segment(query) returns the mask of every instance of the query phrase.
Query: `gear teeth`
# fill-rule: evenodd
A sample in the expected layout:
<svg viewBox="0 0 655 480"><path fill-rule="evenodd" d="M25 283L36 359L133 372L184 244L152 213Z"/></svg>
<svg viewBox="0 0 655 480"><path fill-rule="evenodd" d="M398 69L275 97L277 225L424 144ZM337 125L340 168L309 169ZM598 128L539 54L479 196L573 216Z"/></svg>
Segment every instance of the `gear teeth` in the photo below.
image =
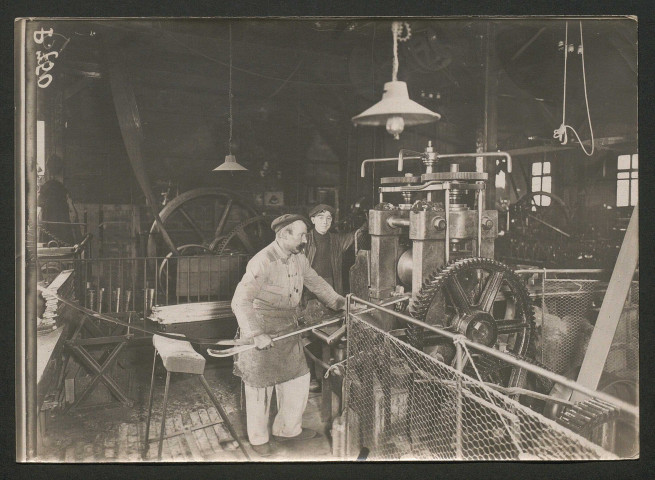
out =
<svg viewBox="0 0 655 480"><path fill-rule="evenodd" d="M534 353L534 345L532 336L534 331L534 310L528 293L522 281L510 267L494 259L479 257L470 257L463 259L451 260L440 269L432 273L425 279L419 292L409 306L409 312L412 317L425 322L433 300L438 291L443 287L446 280L462 271L479 268L492 272L503 272L505 280L509 285L514 293L517 315L522 315L529 325L524 332L525 337L521 343L520 352L517 352L517 358L527 358ZM502 364L502 368L506 368L507 364Z"/></svg>

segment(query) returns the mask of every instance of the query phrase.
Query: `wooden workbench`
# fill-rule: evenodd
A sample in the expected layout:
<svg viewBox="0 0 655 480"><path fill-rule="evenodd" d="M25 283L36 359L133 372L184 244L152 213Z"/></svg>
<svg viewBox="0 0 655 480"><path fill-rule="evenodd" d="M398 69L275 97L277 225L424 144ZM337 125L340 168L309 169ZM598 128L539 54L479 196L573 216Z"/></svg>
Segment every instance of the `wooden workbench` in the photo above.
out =
<svg viewBox="0 0 655 480"><path fill-rule="evenodd" d="M44 398L56 381L62 361L62 356L65 340L70 336L71 330L71 321L65 320L60 326L51 332L39 335L37 338L37 389L38 407L41 408Z"/></svg>

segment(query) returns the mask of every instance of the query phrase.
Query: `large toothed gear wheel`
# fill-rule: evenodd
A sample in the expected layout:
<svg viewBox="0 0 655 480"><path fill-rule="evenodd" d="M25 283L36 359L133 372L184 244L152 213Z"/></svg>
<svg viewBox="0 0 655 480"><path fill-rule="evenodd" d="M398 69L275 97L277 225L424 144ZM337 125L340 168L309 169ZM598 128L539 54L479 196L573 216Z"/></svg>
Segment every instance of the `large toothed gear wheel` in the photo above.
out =
<svg viewBox="0 0 655 480"><path fill-rule="evenodd" d="M465 336L474 342L505 351L516 357L529 360L534 356L532 341L534 326L533 308L527 291L521 279L506 265L494 260L485 258L468 258L454 261L429 277L424 283L419 293L410 306L410 315L424 322ZM524 370L469 348L476 367L485 382L490 382L506 387L523 387L527 376ZM454 365L455 348L449 338L434 335L423 329L411 327L408 331L408 340L410 344L449 364ZM464 371L475 378L475 372L468 363Z"/></svg>

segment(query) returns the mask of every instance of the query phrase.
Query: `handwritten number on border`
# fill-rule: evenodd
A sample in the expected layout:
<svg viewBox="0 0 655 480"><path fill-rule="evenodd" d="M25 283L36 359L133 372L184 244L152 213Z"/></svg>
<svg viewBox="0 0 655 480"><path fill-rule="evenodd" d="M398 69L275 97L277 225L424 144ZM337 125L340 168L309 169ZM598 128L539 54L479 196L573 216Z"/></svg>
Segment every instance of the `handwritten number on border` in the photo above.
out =
<svg viewBox="0 0 655 480"><path fill-rule="evenodd" d="M49 72L54 66L54 61L50 60L58 57L59 53L55 51L43 54L40 50L36 52L37 62L37 66L35 70L35 73L38 77L37 83L40 88L47 88L52 81L53 77ZM42 29L35 31L33 37L36 44L42 45L46 37L52 37L54 31L51 27L49 30ZM51 48L51 46L43 46L47 49Z"/></svg>

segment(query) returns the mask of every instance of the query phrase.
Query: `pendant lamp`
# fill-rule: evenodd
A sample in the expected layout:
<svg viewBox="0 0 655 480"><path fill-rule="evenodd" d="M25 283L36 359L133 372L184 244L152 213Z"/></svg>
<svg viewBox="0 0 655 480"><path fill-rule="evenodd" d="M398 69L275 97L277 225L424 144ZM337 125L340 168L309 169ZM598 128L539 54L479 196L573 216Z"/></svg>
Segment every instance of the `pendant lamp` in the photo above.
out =
<svg viewBox="0 0 655 480"><path fill-rule="evenodd" d="M398 41L407 41L410 36L409 25L405 22L395 22L392 25L394 56L393 62L392 81L385 83L382 100L352 119L353 125L380 126L385 125L388 132L397 140L405 127L415 125L433 122L440 119L441 115L430 110L413 101L409 98L407 84L397 80L398 64ZM403 26L408 31L405 37L399 39Z"/></svg>
<svg viewBox="0 0 655 480"><path fill-rule="evenodd" d="M248 169L244 167L237 162L235 155L229 154L225 156L225 162L212 170L215 171L243 171Z"/></svg>
<svg viewBox="0 0 655 480"><path fill-rule="evenodd" d="M238 163L235 156L231 152L232 144L233 118L232 111L232 96L233 98L232 89L232 45L231 24L229 24L229 136L228 147L229 153L225 157L224 163L212 170L215 171L246 171L247 169Z"/></svg>

